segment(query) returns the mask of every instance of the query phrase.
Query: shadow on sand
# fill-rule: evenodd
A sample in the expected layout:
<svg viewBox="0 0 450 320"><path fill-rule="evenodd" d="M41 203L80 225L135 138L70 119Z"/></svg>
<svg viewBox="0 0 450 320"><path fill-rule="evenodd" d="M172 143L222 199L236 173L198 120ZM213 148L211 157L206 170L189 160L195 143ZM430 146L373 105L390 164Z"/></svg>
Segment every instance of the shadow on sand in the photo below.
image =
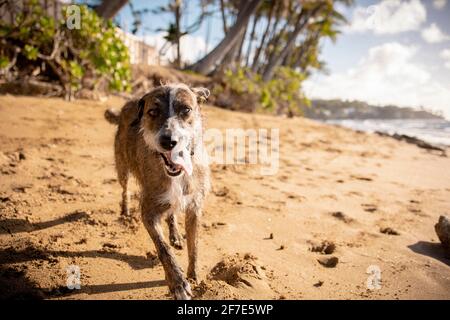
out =
<svg viewBox="0 0 450 320"><path fill-rule="evenodd" d="M56 219L48 221L36 223L31 223L26 220L22 219L8 219L0 220L0 234L10 234L26 232L31 232L45 229L49 228L65 223L77 221L83 219L89 218L89 215L85 212L81 212L77 211Z"/></svg>
<svg viewBox="0 0 450 320"><path fill-rule="evenodd" d="M33 299L40 299L65 296L81 293L94 294L138 289L153 288L159 286L165 286L166 282L163 280L147 281L132 283L107 284L82 286L80 290L70 290L65 286L49 289L43 289L26 276L25 270L21 270L17 264L29 261L38 260L43 260L52 262L57 257L74 257L103 258L119 260L128 263L134 270L154 267L160 262L156 257L148 258L143 256L129 255L116 252L106 251L81 251L77 252L69 251L44 250L33 247L28 247L21 250L17 250L10 248L0 251L0 289L0 299L28 300Z"/></svg>
<svg viewBox="0 0 450 320"><path fill-rule="evenodd" d="M448 266L450 266L450 258L446 253L444 249L440 243L435 243L423 241L418 241L418 242L412 245L411 245L407 247L413 251L413 252L427 256L435 259L447 265Z"/></svg>
<svg viewBox="0 0 450 320"><path fill-rule="evenodd" d="M165 286L167 285L165 280L152 280L154 281L149 281L129 283L99 284L101 285L81 285L81 289L75 289L71 290L66 287L62 286L56 289L46 290L48 293L48 297L60 297L73 295L78 294L89 294L87 295L106 293L114 292L127 291L141 289L148 289L152 288Z"/></svg>
<svg viewBox="0 0 450 320"><path fill-rule="evenodd" d="M18 250L11 248L0 250L0 265L21 263L34 260L42 260L51 261L58 257L73 258L71 257L101 258L112 259L128 263L133 270L139 270L147 268L153 268L159 263L159 259L156 257L147 257L134 255L130 255L113 251L96 250L78 251L67 251L45 250L34 247L28 247L22 250Z"/></svg>

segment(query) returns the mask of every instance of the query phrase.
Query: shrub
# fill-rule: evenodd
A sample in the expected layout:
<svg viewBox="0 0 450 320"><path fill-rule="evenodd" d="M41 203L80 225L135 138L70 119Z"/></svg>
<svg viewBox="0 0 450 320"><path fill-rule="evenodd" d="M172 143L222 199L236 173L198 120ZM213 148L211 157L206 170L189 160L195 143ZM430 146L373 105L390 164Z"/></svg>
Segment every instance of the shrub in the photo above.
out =
<svg viewBox="0 0 450 320"><path fill-rule="evenodd" d="M67 16L66 12L67 6L62 6L62 18L59 22L47 15L37 0L25 0L24 9L17 15L12 23L8 23L2 19L0 23L0 36L2 44L0 48L0 60L1 76L10 81L33 77L39 80L59 82L66 96L83 88L100 90L129 91L130 85L131 73L128 50L115 31L115 28L111 21L105 21L97 16L95 12L84 5L80 5L81 28L71 30L66 26Z"/></svg>
<svg viewBox="0 0 450 320"><path fill-rule="evenodd" d="M214 88L212 93L218 97L216 103L220 106L225 107L230 109L248 111L259 111L280 114L286 114L290 116L303 114L302 109L310 104L309 100L302 94L302 83L305 79L305 75L290 68L284 67L279 67L273 79L268 82L264 82L259 74L255 74L244 68L239 68L235 70L226 70Z"/></svg>

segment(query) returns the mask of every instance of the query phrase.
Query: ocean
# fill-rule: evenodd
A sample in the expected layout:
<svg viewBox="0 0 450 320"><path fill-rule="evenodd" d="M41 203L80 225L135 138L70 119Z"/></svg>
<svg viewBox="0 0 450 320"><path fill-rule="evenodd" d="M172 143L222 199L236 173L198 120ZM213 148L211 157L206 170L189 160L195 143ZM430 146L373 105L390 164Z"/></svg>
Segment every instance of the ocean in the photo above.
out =
<svg viewBox="0 0 450 320"><path fill-rule="evenodd" d="M327 120L326 123L333 124L357 130L368 132L373 132L378 131L390 134L402 134L415 137L434 145L445 146L450 146L450 122L445 120L435 119L413 119L407 119L403 120L399 119L386 119L388 120L372 119L359 120L351 119L345 119L341 120Z"/></svg>

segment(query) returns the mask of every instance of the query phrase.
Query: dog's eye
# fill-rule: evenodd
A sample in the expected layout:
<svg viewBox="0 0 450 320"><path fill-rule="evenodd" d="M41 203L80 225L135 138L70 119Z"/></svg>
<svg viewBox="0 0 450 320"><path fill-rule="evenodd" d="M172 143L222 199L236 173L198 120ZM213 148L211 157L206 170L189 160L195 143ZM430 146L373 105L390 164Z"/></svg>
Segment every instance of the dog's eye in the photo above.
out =
<svg viewBox="0 0 450 320"><path fill-rule="evenodd" d="M180 112L182 115L187 115L191 112L191 108L187 107L183 107Z"/></svg>
<svg viewBox="0 0 450 320"><path fill-rule="evenodd" d="M156 117L158 116L160 112L159 109L150 109L148 112L148 114L152 117Z"/></svg>

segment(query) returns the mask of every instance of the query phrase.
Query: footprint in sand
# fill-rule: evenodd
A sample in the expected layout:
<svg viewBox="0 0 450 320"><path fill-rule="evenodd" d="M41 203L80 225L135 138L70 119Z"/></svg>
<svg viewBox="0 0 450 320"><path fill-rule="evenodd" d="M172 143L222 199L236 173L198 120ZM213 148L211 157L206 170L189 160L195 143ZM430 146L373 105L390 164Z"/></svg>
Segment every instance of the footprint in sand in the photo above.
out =
<svg viewBox="0 0 450 320"><path fill-rule="evenodd" d="M357 180L370 182L373 181L373 178L364 176L355 175L351 175L350 177Z"/></svg>
<svg viewBox="0 0 450 320"><path fill-rule="evenodd" d="M229 189L225 186L223 186L216 189L213 189L213 192L216 197L224 197L228 195L229 193Z"/></svg>
<svg viewBox="0 0 450 320"><path fill-rule="evenodd" d="M318 253L326 255L331 254L336 251L336 246L334 242L326 240L325 240L321 242L309 241L310 245L309 251Z"/></svg>
<svg viewBox="0 0 450 320"><path fill-rule="evenodd" d="M369 212L374 212L378 210L378 207L376 205L372 204L361 204L361 207L362 205L364 211Z"/></svg>
<svg viewBox="0 0 450 320"><path fill-rule="evenodd" d="M337 212L333 212L329 213L332 214L330 215L337 219L344 222L345 223L350 223L354 221L354 219L349 217L342 212L340 211L335 211Z"/></svg>
<svg viewBox="0 0 450 320"><path fill-rule="evenodd" d="M380 230L381 233L389 235L396 235L396 236L400 235L400 233L392 228L390 227L381 227Z"/></svg>

